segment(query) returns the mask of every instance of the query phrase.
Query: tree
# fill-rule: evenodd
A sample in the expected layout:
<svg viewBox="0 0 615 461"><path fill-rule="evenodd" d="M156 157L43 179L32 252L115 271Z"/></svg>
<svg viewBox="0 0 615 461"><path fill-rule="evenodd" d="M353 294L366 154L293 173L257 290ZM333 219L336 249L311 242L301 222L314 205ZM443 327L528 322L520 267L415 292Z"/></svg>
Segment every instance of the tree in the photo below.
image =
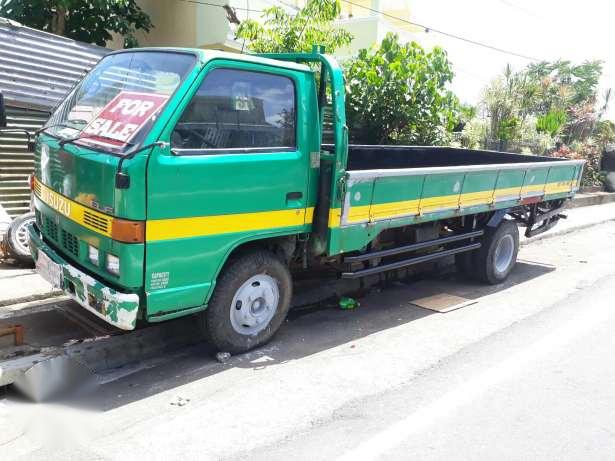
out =
<svg viewBox="0 0 615 461"><path fill-rule="evenodd" d="M523 131L523 127L532 112L530 108L534 103L534 99L537 93L537 89L524 73L514 73L511 67L507 66L503 74L494 79L491 83L483 92L481 106L489 121L487 136L487 142L498 141L497 149L506 149L508 141L519 141ZM486 147L494 147L490 145Z"/></svg>
<svg viewBox="0 0 615 461"><path fill-rule="evenodd" d="M437 47L428 53L416 42L401 44L395 34L388 34L376 50L363 49L346 65L346 108L351 137L354 142L373 144L413 144L430 145L444 143L455 126L459 115L459 101L447 86L452 81L453 73L445 51Z"/></svg>
<svg viewBox="0 0 615 461"><path fill-rule="evenodd" d="M131 47L139 45L134 35L137 30L149 32L153 26L149 17L137 4L135 0L0 0L0 16L14 20L27 26L46 31L72 39L104 46L108 40L112 39L112 32L118 33L124 37L124 47Z"/></svg>
<svg viewBox="0 0 615 461"><path fill-rule="evenodd" d="M586 141L592 134L609 103L610 91L605 94L603 105L598 109L598 87L602 66L598 60L575 65L568 61L532 63L520 71L514 73L508 65L503 74L492 81L484 91L481 106L489 122L488 139L499 141L500 148L504 148L508 141L533 142L537 139L528 139L524 136L532 132L545 137L550 137L553 144L560 140L567 144Z"/></svg>
<svg viewBox="0 0 615 461"><path fill-rule="evenodd" d="M598 61L588 61L581 64L575 65L568 61L560 61L531 64L522 72L540 88L539 92L531 109L539 116L544 116L557 111L564 111L566 119L561 129L563 140L567 143L586 140L592 133L604 110L597 109L599 81L602 73L602 63ZM610 96L607 96L605 101L606 105Z"/></svg>
<svg viewBox="0 0 615 461"><path fill-rule="evenodd" d="M324 45L327 52L331 53L340 47L347 46L352 40L352 35L343 29L334 26L333 22L339 15L341 9L339 0L308 0L303 8L291 16L282 6L273 6L264 10L262 22L249 19L242 22L237 29L236 38L246 40L250 50L257 53L276 52L310 52L313 45Z"/></svg>

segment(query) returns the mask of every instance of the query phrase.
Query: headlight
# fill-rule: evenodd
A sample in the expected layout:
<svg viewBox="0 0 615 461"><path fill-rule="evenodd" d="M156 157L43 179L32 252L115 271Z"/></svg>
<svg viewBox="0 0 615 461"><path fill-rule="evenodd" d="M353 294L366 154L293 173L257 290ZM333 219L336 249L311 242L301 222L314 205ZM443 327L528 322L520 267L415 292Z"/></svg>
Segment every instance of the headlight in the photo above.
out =
<svg viewBox="0 0 615 461"><path fill-rule="evenodd" d="M93 265L98 266L99 264L99 250L95 247L91 245L88 245L88 258L89 260Z"/></svg>
<svg viewBox="0 0 615 461"><path fill-rule="evenodd" d="M115 275L119 276L120 272L120 262L119 257L109 254L107 254L106 265L106 267L107 271Z"/></svg>

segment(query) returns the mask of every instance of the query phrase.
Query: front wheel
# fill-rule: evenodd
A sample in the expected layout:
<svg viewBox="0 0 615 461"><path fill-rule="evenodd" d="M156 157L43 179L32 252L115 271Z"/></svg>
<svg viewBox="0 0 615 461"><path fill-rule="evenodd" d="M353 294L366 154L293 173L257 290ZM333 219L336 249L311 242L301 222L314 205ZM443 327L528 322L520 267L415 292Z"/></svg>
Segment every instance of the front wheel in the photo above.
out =
<svg viewBox="0 0 615 461"><path fill-rule="evenodd" d="M235 353L245 352L268 342L280 327L288 312L292 294L292 283L290 273L286 265L271 253L264 251L254 251L231 259L220 275L214 292L206 310L201 314L202 326L207 337L214 346L220 351Z"/></svg>
<svg viewBox="0 0 615 461"><path fill-rule="evenodd" d="M487 228L484 235L481 247L474 256L474 275L481 281L491 284L497 284L503 282L508 276L516 263L519 246L519 231L515 221L503 220L497 228Z"/></svg>

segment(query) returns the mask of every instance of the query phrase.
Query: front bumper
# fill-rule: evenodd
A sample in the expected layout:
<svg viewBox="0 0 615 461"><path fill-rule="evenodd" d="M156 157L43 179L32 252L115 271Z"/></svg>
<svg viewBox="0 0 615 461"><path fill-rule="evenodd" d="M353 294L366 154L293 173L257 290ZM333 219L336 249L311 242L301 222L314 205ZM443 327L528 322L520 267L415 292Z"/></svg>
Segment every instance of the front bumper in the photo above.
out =
<svg viewBox="0 0 615 461"><path fill-rule="evenodd" d="M109 287L70 264L52 248L44 242L40 233L35 224L31 224L29 228L30 249L35 262L39 252L43 252L55 263L61 267L61 289L69 296L86 309L105 321L123 330L134 330L140 303L139 296L133 293L122 293Z"/></svg>

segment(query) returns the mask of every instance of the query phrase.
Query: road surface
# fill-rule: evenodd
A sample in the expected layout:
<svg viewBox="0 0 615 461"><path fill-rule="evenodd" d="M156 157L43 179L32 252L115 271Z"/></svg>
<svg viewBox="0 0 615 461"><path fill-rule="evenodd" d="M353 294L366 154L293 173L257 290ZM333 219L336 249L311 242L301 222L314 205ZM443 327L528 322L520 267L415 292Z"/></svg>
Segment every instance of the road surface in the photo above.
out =
<svg viewBox="0 0 615 461"><path fill-rule="evenodd" d="M610 459L615 452L615 336L615 223L608 223L558 237L534 242L521 248L520 262L506 284L494 288L447 278L438 282L443 291L459 294L477 303L442 315L408 303L420 282L393 285L364 297L358 310L348 311L330 308L295 311L275 340L263 349L218 364L205 344L99 377L103 383L93 394L56 405L28 405L9 392L0 402L0 445L3 459L254 459L258 460L483 459Z"/></svg>

